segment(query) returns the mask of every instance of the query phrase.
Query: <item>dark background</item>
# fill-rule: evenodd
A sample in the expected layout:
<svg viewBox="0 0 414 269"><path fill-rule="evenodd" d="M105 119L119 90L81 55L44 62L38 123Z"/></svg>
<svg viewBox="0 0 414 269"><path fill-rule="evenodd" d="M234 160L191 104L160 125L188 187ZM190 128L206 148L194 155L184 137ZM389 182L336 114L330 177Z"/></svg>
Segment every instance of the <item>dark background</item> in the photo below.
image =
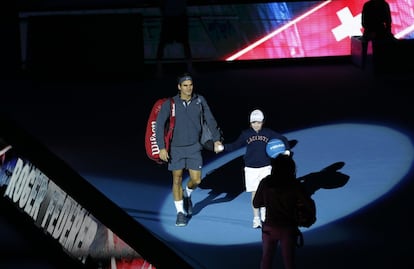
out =
<svg viewBox="0 0 414 269"><path fill-rule="evenodd" d="M161 79L155 78L153 65L142 66L141 73L124 75L113 69L99 70L102 65L80 75L68 71L79 62L75 61L65 71L30 73L20 72L17 15L19 10L69 8L77 9L84 6L85 1L62 2L42 1L36 8L32 3L4 1L2 10L0 34L5 42L0 42L1 95L0 99L2 116L13 120L24 130L78 171L97 171L110 175L125 172L122 168L136 165L136 153L139 152L142 168L134 173L151 174L155 169L143 154L142 139L144 126L150 107L157 98L171 94L175 76L185 69L179 64L168 65L165 76ZM267 111L274 111L286 116L275 118L268 123L284 132L335 120L357 119L384 122L413 131L412 81L413 69L404 69L404 59L388 67L384 73L375 73L371 64L364 70L352 64L350 57L324 59L254 62L234 64L204 62L195 64L197 89L208 97L209 102L219 116L227 137L232 140L245 125L245 116L251 108L260 105ZM375 205L354 216L343 219L334 226L326 227L319 233L328 235L337 231L349 233L348 240L332 245L302 249L299 257L302 265L307 268L412 268L411 242L412 238L410 213L414 209L410 199L413 193L412 175L408 174L401 188ZM46 239L18 214L2 203L1 226L1 268L74 268L78 265L62 253L55 243ZM226 257L233 261L243 257L242 263L248 268L257 263L260 246L250 246L234 249L230 246L222 249L222 253L232 253ZM128 1L106 2L90 1L87 5L94 8L114 7L121 4L127 6L135 4ZM208 255L215 252L207 247L203 255L206 260L213 260L216 256ZM282 102L282 106L276 109L274 104ZM95 60L102 61L101 57L94 55ZM232 112L235 106L238 112Z"/></svg>
<svg viewBox="0 0 414 269"><path fill-rule="evenodd" d="M158 6L160 1L158 0L89 0L85 1L79 0L40 0L35 2L28 0L17 0L16 2L20 10L25 11L52 10L64 10L87 9L96 9L119 8L126 8L143 7ZM189 0L186 5L205 5L224 4L223 1L213 0ZM274 2L278 1L270 1L262 0L264 1L242 0L228 0L224 3L229 4L235 3L238 4L259 3ZM285 2L301 2L294 0L282 1Z"/></svg>

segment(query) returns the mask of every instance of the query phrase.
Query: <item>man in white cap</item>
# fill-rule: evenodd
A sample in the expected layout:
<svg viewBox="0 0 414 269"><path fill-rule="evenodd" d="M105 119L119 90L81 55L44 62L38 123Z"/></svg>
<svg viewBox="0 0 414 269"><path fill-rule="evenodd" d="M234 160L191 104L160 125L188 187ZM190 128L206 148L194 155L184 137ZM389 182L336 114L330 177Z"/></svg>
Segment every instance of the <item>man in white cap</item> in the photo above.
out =
<svg viewBox="0 0 414 269"><path fill-rule="evenodd" d="M251 199L253 200L258 186L261 180L262 179L271 173L271 160L266 151L267 142L274 138L279 139L284 142L286 150L290 150L289 142L287 138L281 134L269 128L263 128L264 120L264 115L262 111L257 108L250 113L249 123L250 121L250 127L242 131L238 138L232 143L224 144L224 151L232 151L240 148L246 145L246 152L244 156L244 161L245 165L244 169L245 175L245 184L246 192L251 192ZM265 220L265 208L255 208L251 205L253 212L253 228L261 228L261 222Z"/></svg>

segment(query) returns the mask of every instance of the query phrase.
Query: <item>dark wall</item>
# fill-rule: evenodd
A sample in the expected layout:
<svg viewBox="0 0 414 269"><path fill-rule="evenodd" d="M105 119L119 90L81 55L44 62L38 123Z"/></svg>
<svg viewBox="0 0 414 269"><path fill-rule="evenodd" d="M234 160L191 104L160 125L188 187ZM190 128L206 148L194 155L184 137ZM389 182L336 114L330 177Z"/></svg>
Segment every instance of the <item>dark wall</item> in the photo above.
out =
<svg viewBox="0 0 414 269"><path fill-rule="evenodd" d="M19 24L18 11L17 6L13 0L6 0L1 2L0 7L0 72L0 76L8 77L9 75L14 73L18 71L20 67L20 47L19 28Z"/></svg>
<svg viewBox="0 0 414 269"><path fill-rule="evenodd" d="M51 72L62 74L80 73L123 72L121 73L138 72L142 69L143 56L142 17L138 14L96 14L92 15L72 15L50 16L36 16L28 18L28 51L27 66L30 71Z"/></svg>
<svg viewBox="0 0 414 269"><path fill-rule="evenodd" d="M19 6L20 10L26 11L47 10L62 10L85 9L96 9L119 8L150 7L153 6L158 6L161 0L58 0L60 1L54 0L16 0ZM279 1L275 0L228 0L224 1L216 0L187 0L187 5L206 5L223 4L224 2L227 4L238 3L242 4L253 3L280 2L300 2L313 1L311 0L304 0L300 1L296 0Z"/></svg>

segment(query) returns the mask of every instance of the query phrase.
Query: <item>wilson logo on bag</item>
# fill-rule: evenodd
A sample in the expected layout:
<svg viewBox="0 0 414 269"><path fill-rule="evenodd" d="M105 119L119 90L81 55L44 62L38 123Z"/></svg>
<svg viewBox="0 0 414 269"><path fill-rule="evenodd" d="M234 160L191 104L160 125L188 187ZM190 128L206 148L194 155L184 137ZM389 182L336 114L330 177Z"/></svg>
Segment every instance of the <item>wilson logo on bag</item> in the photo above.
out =
<svg viewBox="0 0 414 269"><path fill-rule="evenodd" d="M161 165L164 162L159 158L160 149L156 139L156 124L157 124L156 120L159 113L161 109L163 103L169 100L170 102L170 117L166 124L165 128L165 132L164 136L165 146L168 152L170 147L170 143L172 138L175 122L175 106L174 102L172 98L161 98L156 101L151 110L148 120L146 128L145 139L145 148L147 156L152 160Z"/></svg>

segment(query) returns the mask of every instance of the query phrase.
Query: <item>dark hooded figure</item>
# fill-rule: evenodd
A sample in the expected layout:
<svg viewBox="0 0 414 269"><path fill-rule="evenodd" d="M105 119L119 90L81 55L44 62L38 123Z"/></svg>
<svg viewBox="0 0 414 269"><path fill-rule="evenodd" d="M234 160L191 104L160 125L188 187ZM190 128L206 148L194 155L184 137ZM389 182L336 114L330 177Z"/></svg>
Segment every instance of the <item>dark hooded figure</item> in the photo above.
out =
<svg viewBox="0 0 414 269"><path fill-rule="evenodd" d="M261 269L268 269L272 268L272 264L278 245L280 246L285 269L295 269L295 253L297 233L298 227L295 218L295 212L298 199L302 199L305 194L305 192L300 182L296 177L296 165L291 155L286 155L280 154L271 161L272 170L270 175L262 179L259 185L253 200L253 206L257 208L262 207L266 207L266 218L262 225L262 248Z"/></svg>

